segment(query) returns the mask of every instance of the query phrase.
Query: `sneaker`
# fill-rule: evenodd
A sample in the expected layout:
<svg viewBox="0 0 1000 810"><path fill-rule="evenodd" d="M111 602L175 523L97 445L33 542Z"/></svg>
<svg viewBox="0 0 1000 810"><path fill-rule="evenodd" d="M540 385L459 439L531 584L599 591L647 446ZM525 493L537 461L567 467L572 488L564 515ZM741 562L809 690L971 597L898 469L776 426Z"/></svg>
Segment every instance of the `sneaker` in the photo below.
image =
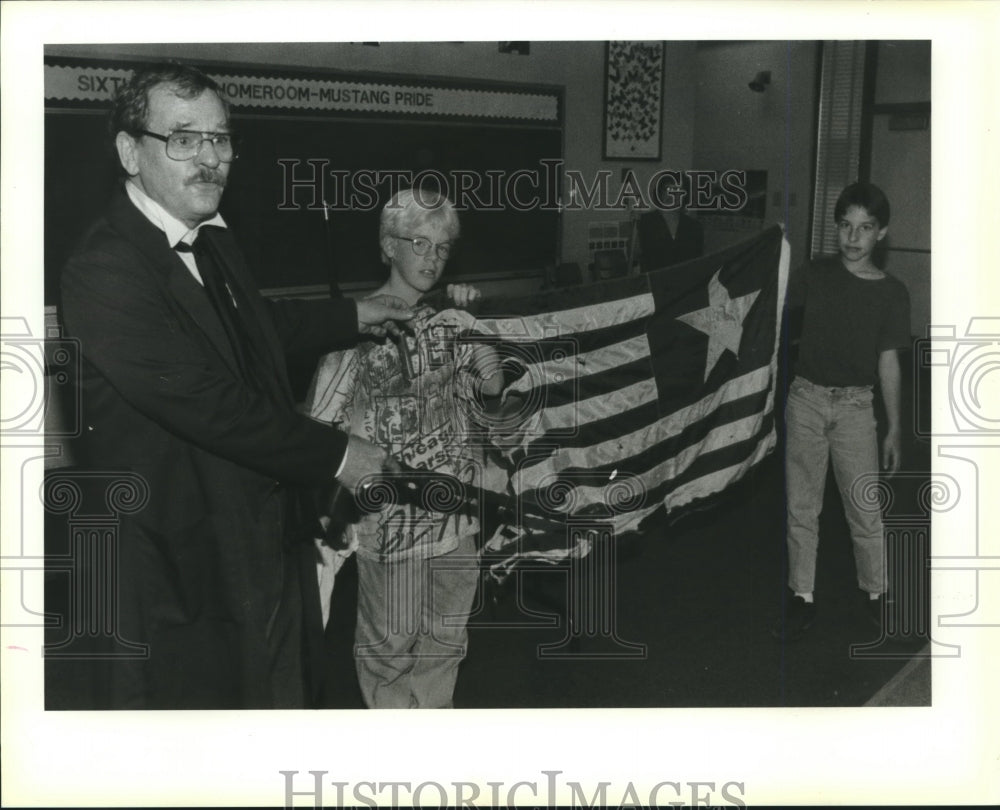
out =
<svg viewBox="0 0 1000 810"><path fill-rule="evenodd" d="M866 620L876 629L881 630L886 618L889 600L886 593L880 594L877 599L871 599L867 593L863 593L863 601L862 612Z"/></svg>
<svg viewBox="0 0 1000 810"><path fill-rule="evenodd" d="M785 613L772 628L771 633L774 638L785 641L797 641L809 630L815 621L816 613L816 606L814 602L806 602L802 597L790 594L786 604Z"/></svg>

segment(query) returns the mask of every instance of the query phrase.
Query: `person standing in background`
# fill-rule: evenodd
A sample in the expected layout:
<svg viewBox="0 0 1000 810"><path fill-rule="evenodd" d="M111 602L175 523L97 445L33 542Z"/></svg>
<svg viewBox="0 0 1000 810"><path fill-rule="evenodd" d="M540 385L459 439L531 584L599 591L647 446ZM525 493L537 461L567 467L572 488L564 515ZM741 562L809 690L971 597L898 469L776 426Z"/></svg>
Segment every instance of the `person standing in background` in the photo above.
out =
<svg viewBox="0 0 1000 810"><path fill-rule="evenodd" d="M702 224L685 212L690 199L691 185L686 174L666 172L657 180L654 209L641 215L638 222L639 256L641 272L646 273L700 257L704 250L704 236Z"/></svg>
<svg viewBox="0 0 1000 810"><path fill-rule="evenodd" d="M828 465L832 463L853 544L863 614L879 629L885 614L887 586L883 529L880 512L858 504L852 487L860 477L878 472L880 459L884 473L896 473L901 462L899 350L911 344L909 298L905 285L876 266L872 255L887 233L890 216L889 202L882 190L872 184L856 183L843 189L833 211L838 230L839 255L811 262L789 293L791 307L800 293L804 295L803 329L795 371L786 405L786 463L788 590L785 612L772 629L772 636L785 641L799 640L812 626L818 613L814 593L819 524ZM886 434L879 449L873 403L876 383L886 408Z"/></svg>

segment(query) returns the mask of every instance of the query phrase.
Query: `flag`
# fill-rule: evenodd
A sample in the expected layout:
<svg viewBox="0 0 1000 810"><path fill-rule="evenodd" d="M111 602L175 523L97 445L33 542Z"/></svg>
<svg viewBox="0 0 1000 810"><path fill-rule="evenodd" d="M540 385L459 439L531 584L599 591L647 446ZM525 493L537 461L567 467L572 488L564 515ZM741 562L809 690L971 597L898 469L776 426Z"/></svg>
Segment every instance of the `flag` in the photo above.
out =
<svg viewBox="0 0 1000 810"><path fill-rule="evenodd" d="M475 319L466 321L466 339L492 342L504 366L519 376L506 388L501 414L484 413L478 421L486 426L488 440L504 458L513 495L523 510L562 516L569 526L597 521L614 528L615 537L638 528L645 520L667 515L725 490L759 464L776 445L775 415L780 327L790 251L779 225L753 238L706 257L644 275L544 293L530 298L486 301Z"/></svg>
<svg viewBox="0 0 1000 810"><path fill-rule="evenodd" d="M758 465L776 447L775 398L778 385L778 349L790 250L778 225L753 238L705 257L644 275L541 293L532 297L483 300L476 314L448 307L421 323L422 351L454 341L489 345L509 380L499 408L457 382L476 377L455 372L453 398L474 411L451 442L478 444L490 462L481 477L482 495L505 501L504 522L486 544L495 578L501 579L524 558L555 561L587 554L597 533L617 538L724 491ZM347 427L360 367L356 350L328 355L320 365L309 396L312 417ZM417 364L429 368L455 357L439 359L431 353Z"/></svg>

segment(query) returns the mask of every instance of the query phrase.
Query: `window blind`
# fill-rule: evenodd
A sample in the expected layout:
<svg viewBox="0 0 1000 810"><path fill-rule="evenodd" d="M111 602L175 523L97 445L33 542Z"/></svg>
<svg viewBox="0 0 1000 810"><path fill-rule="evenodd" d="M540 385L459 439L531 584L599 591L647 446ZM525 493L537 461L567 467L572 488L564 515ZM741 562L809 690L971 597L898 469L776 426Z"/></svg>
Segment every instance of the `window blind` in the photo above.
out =
<svg viewBox="0 0 1000 810"><path fill-rule="evenodd" d="M825 41L823 45L822 55L816 174L816 183L814 191L811 242L811 257L836 252L838 247L836 226L833 220L833 212L837 198L844 187L858 179L862 124L862 110L866 43L855 41Z"/></svg>

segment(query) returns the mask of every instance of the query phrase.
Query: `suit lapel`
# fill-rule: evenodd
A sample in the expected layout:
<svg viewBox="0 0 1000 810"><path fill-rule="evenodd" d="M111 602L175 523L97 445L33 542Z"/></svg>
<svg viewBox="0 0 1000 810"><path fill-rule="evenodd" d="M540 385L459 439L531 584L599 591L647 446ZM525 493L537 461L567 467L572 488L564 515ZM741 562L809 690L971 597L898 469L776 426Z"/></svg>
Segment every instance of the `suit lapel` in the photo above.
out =
<svg viewBox="0 0 1000 810"><path fill-rule="evenodd" d="M234 352L228 335L204 290L195 280L188 269L178 257L174 256L174 260L180 267L171 267L167 277L167 288L169 293L195 322L222 357L226 363L236 376L242 376L239 361Z"/></svg>
<svg viewBox="0 0 1000 810"><path fill-rule="evenodd" d="M122 191L113 202L108 215L108 221L122 236L139 250L162 279L167 292L202 332L230 369L239 377L240 371L238 360L234 354L225 330L203 289L193 277L185 264L167 242L164 233L147 219Z"/></svg>
<svg viewBox="0 0 1000 810"><path fill-rule="evenodd" d="M220 260L225 262L227 274L248 339L253 343L253 356L257 361L266 365L257 375L262 385L266 385L276 401L291 404L290 386L287 380L283 350L278 336L273 327L270 313L265 306L232 235L227 229L209 228L200 238L209 237Z"/></svg>

